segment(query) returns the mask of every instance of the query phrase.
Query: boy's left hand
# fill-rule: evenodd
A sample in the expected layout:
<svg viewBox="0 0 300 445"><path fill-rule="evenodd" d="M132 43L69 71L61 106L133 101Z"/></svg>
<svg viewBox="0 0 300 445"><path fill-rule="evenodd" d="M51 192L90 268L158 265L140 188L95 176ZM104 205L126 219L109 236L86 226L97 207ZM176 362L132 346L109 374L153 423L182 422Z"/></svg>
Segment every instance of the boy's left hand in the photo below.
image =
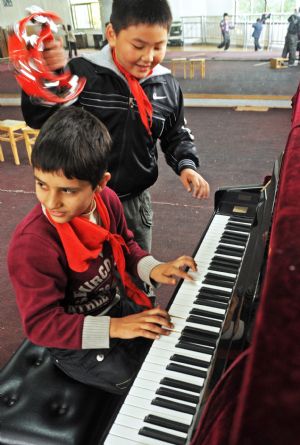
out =
<svg viewBox="0 0 300 445"><path fill-rule="evenodd" d="M180 175L180 179L183 185L188 192L192 192L192 197L200 199L205 199L209 197L209 192L210 190L209 185L205 179L194 170L189 168L186 168L181 171Z"/></svg>
<svg viewBox="0 0 300 445"><path fill-rule="evenodd" d="M176 284L176 279L173 277L177 277L189 280L193 280L192 276L183 270L181 269L187 266L194 272L197 270L197 266L193 258L186 256L181 256L175 260L157 265L151 270L150 274L150 278L154 280L158 283L166 284L170 284L172 285Z"/></svg>

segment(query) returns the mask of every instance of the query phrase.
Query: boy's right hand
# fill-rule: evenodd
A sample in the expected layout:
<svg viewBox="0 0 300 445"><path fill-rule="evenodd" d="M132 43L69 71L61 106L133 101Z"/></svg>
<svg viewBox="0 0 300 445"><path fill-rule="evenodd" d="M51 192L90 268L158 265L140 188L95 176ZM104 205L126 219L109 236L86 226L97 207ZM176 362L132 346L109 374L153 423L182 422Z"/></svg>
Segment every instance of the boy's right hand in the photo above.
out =
<svg viewBox="0 0 300 445"><path fill-rule="evenodd" d="M111 318L110 323L110 338L132 339L138 337L142 337L153 340L158 338L162 335L169 335L170 331L169 330L175 326L171 323L169 314L158 306L155 308L120 318Z"/></svg>
<svg viewBox="0 0 300 445"><path fill-rule="evenodd" d="M55 70L64 68L67 64L67 60L63 45L61 37L59 40L46 40L42 43L44 43L43 58L46 64L50 71L55 71Z"/></svg>

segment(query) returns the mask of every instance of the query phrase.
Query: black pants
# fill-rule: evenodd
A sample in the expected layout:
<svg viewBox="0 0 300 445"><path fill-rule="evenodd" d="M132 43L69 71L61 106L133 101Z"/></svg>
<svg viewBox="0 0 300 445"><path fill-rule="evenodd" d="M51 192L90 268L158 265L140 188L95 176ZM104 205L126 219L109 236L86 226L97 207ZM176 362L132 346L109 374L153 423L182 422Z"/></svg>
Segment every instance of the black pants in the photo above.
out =
<svg viewBox="0 0 300 445"><path fill-rule="evenodd" d="M74 51L75 56L77 56L77 47L76 42L68 42L69 54L69 58L72 58L72 52Z"/></svg>

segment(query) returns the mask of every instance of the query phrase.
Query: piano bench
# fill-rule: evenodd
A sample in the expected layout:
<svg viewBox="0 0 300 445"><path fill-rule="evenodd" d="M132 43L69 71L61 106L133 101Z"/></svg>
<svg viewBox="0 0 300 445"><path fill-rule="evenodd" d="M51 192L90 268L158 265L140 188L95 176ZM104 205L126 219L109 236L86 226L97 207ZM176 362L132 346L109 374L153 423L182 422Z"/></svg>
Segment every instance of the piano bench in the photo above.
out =
<svg viewBox="0 0 300 445"><path fill-rule="evenodd" d="M101 391L94 387L82 384L68 377L53 364L49 352L44 348L36 346L26 339L0 372L0 441L1 445L97 445L101 434L101 413L104 407L100 396Z"/></svg>

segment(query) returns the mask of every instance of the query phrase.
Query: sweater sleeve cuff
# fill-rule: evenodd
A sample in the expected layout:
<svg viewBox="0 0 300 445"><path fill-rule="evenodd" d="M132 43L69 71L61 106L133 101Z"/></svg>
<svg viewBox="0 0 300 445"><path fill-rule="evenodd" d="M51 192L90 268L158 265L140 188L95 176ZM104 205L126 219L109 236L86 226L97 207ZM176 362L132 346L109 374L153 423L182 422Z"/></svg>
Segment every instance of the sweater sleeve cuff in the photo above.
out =
<svg viewBox="0 0 300 445"><path fill-rule="evenodd" d="M153 256L149 255L144 257L138 262L137 267L137 271L139 276L141 280L145 282L150 286L155 286L156 282L155 281L150 279L150 273L153 268L158 265L163 263L154 258Z"/></svg>
<svg viewBox="0 0 300 445"><path fill-rule="evenodd" d="M194 170L197 171L197 167L194 161L189 159L184 159L180 161L179 160L178 166L178 170L179 174L180 174L182 170L189 168Z"/></svg>
<svg viewBox="0 0 300 445"><path fill-rule="evenodd" d="M110 328L110 316L86 316L84 319L83 329L82 336L82 349L102 349L109 348L110 346L109 328Z"/></svg>

